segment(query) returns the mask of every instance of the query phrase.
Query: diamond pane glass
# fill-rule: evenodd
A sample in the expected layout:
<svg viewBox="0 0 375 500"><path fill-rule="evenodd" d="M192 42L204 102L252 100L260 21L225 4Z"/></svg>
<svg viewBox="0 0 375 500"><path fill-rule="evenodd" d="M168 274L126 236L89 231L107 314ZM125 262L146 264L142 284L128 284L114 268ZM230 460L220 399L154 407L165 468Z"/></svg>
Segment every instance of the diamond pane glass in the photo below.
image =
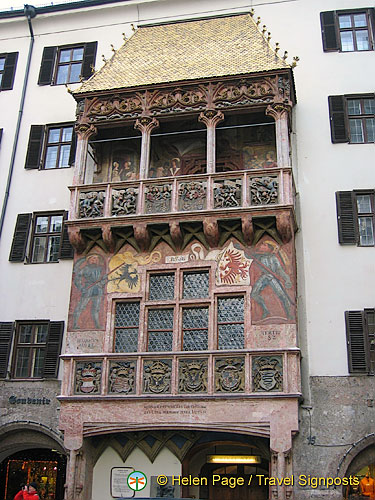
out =
<svg viewBox="0 0 375 500"><path fill-rule="evenodd" d="M218 298L218 322L223 323L235 321L238 322L244 321L244 297L228 297L224 298Z"/></svg>
<svg viewBox="0 0 375 500"><path fill-rule="evenodd" d="M219 325L218 329L219 345L218 344L219 349L240 349L244 348L244 324L227 324L225 325Z"/></svg>
<svg viewBox="0 0 375 500"><path fill-rule="evenodd" d="M148 311L148 330L158 330L160 331L173 330L173 309L153 309Z"/></svg>
<svg viewBox="0 0 375 500"><path fill-rule="evenodd" d="M183 310L183 350L187 351L204 350L208 350L208 307L204 308L187 308Z"/></svg>
<svg viewBox="0 0 375 500"><path fill-rule="evenodd" d="M139 317L140 306L138 302L130 303L132 302L116 303L115 325L116 329L115 336L115 352L136 352L138 349L138 339Z"/></svg>
<svg viewBox="0 0 375 500"><path fill-rule="evenodd" d="M157 352L172 351L172 342L173 332L169 331L170 332L149 332L148 345L148 351L153 352Z"/></svg>
<svg viewBox="0 0 375 500"><path fill-rule="evenodd" d="M173 272L168 274L155 274L150 276L149 296L149 300L173 300L174 296L174 289L175 277Z"/></svg>
<svg viewBox="0 0 375 500"><path fill-rule="evenodd" d="M183 278L183 298L203 298L209 296L209 275L208 271L203 271L201 272L194 272L184 273Z"/></svg>
<svg viewBox="0 0 375 500"><path fill-rule="evenodd" d="M138 328L129 328L127 329L116 329L115 346L115 352L137 352L138 348Z"/></svg>

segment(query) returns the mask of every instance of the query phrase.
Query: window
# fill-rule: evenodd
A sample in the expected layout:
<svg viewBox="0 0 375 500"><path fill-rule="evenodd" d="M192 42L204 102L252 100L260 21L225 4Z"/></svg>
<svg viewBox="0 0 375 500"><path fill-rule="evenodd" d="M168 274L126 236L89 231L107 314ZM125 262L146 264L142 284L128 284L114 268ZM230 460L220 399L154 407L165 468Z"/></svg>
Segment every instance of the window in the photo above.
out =
<svg viewBox="0 0 375 500"><path fill-rule="evenodd" d="M52 125L32 125L30 131L29 140L25 165L25 169L45 169L68 168L74 164L76 143L76 139L73 124L56 124Z"/></svg>
<svg viewBox="0 0 375 500"><path fill-rule="evenodd" d="M5 378L10 376L18 379L31 378L56 378L58 370L59 357L64 329L64 321L37 321L0 322L0 378Z"/></svg>
<svg viewBox="0 0 375 500"><path fill-rule="evenodd" d="M210 292L210 271L206 269L192 270L178 269L172 272L150 273L148 277L148 288L145 292L145 297L136 301L117 302L115 309L115 323L114 348L115 352L132 352L141 351L156 352L187 351L202 351L210 348L231 350L244 348L244 292L239 295L225 295L214 289ZM215 311L215 324L210 318L211 311Z"/></svg>
<svg viewBox="0 0 375 500"><path fill-rule="evenodd" d="M92 42L68 46L56 47L45 47L43 53L38 83L40 85L59 85L69 83L78 83L81 78L86 79L92 75L96 56L97 42Z"/></svg>
<svg viewBox="0 0 375 500"><path fill-rule="evenodd" d="M17 62L18 56L18 52L14 52L16 53L0 54L0 90L11 90L13 87L14 80Z"/></svg>
<svg viewBox="0 0 375 500"><path fill-rule="evenodd" d="M348 358L349 372L355 374L375 374L375 309L366 309L363 311L345 311L346 330L348 351Z"/></svg>
<svg viewBox="0 0 375 500"><path fill-rule="evenodd" d="M375 246L375 207L374 190L363 191L362 189L357 191L342 191L336 193L339 243L344 245L348 244L362 246Z"/></svg>
<svg viewBox="0 0 375 500"><path fill-rule="evenodd" d="M340 143L349 142L353 144L375 143L375 100L374 95L366 95L362 96L329 96L329 104L331 131L331 139L333 143Z"/></svg>
<svg viewBox="0 0 375 500"><path fill-rule="evenodd" d="M344 11L330 11L321 13L321 21L323 44L324 51L339 51L343 52L366 51L374 49L374 9L360 9L362 10Z"/></svg>
<svg viewBox="0 0 375 500"><path fill-rule="evenodd" d="M64 259L73 258L73 249L70 244L67 229L63 222L67 217L67 212L59 212L56 213L19 214L17 218L9 260L13 262L23 262L27 256L27 262L34 263L43 263L58 262L59 259Z"/></svg>

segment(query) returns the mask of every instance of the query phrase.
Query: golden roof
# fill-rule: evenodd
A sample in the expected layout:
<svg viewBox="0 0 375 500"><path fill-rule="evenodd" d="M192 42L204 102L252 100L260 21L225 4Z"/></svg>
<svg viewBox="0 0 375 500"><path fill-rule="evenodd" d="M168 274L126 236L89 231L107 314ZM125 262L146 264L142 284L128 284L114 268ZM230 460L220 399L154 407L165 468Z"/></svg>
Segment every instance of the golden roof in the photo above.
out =
<svg viewBox="0 0 375 500"><path fill-rule="evenodd" d="M109 61L78 89L74 93L79 93L136 87L164 83L260 72L290 68L288 64L274 51L260 31L250 14L236 15L139 27L132 37L117 51Z"/></svg>

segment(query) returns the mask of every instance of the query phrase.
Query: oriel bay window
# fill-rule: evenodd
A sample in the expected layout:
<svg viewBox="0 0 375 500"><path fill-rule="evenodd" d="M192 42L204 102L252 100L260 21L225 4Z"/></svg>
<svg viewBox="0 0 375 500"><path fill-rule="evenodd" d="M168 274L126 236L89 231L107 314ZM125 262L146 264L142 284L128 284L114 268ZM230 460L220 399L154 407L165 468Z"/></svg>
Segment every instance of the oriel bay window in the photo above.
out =
<svg viewBox="0 0 375 500"><path fill-rule="evenodd" d="M114 333L114 352L134 352L138 351L159 352L184 351L200 351L216 349L224 350L243 349L245 345L244 335L245 323L245 291L235 294L222 293L214 289L210 292L210 281L214 277L209 269L190 270L178 269L173 271L154 273L149 274L145 299L122 301L117 302L115 306Z"/></svg>

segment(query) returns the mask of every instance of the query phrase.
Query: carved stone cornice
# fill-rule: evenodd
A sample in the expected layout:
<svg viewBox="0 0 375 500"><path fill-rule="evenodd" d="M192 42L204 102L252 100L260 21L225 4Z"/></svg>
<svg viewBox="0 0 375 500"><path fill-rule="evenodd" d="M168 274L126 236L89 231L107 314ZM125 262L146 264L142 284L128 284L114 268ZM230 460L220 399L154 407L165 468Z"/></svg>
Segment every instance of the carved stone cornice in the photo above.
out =
<svg viewBox="0 0 375 500"><path fill-rule="evenodd" d="M177 249L181 249L182 248L183 238L181 230L179 223L175 221L171 221L170 223L169 221L169 229L172 240L174 244Z"/></svg>
<svg viewBox="0 0 375 500"><path fill-rule="evenodd" d="M283 243L288 243L292 238L294 232L293 227L293 222L290 216L286 213L280 213L276 215L276 226L277 230L281 237Z"/></svg>
<svg viewBox="0 0 375 500"><path fill-rule="evenodd" d="M146 224L137 223L133 225L134 231L134 236L137 244L141 250L141 251L145 251L149 248L150 244L150 237L149 232Z"/></svg>
<svg viewBox="0 0 375 500"><path fill-rule="evenodd" d="M254 229L252 217L251 215L241 216L241 225L245 243L248 245L252 245L254 238Z"/></svg>
<svg viewBox="0 0 375 500"><path fill-rule="evenodd" d="M114 251L116 242L111 228L109 225L104 224L102 227L102 236L103 240L109 251L109 252L113 252Z"/></svg>
<svg viewBox="0 0 375 500"><path fill-rule="evenodd" d="M217 220L218 219L214 218L207 217L203 219L203 228L204 234L208 243L209 243L210 247L217 247L219 242L220 237L220 233Z"/></svg>
<svg viewBox="0 0 375 500"><path fill-rule="evenodd" d="M217 124L224 120L224 115L221 111L211 110L211 109L200 113L198 120L199 121L205 124L207 128L215 128Z"/></svg>
<svg viewBox="0 0 375 500"><path fill-rule="evenodd" d="M152 118L148 116L144 116L136 120L134 127L135 129L140 130L142 134L146 134L146 133L150 134L152 130L159 127L159 121L154 117Z"/></svg>
<svg viewBox="0 0 375 500"><path fill-rule="evenodd" d="M282 119L284 117L289 117L289 115L291 111L291 106L290 104L280 103L275 103L268 106L267 106L265 114L271 116L275 121L278 120Z"/></svg>

